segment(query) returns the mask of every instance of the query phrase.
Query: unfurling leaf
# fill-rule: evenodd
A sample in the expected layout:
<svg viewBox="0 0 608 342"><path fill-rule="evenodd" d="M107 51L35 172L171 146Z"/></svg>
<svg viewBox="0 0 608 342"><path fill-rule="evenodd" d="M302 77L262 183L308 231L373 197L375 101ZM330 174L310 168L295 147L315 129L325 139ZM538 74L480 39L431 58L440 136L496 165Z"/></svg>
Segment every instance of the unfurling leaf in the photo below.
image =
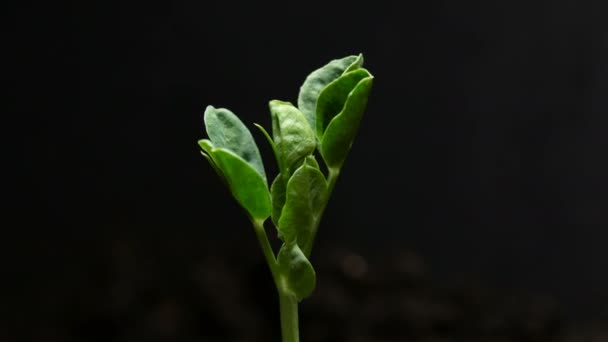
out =
<svg viewBox="0 0 608 342"><path fill-rule="evenodd" d="M345 103L349 95L362 79L372 76L366 69L359 68L354 71L346 73L326 86L319 96L317 104L316 115L316 129L317 135L322 139L324 133L331 120L341 112L345 106Z"/></svg>
<svg viewBox="0 0 608 342"><path fill-rule="evenodd" d="M373 77L371 76L362 79L348 95L343 108L329 123L325 129L323 135L321 142L321 154L326 163L329 168L341 168L341 167L349 152L357 132L367 104L368 98L373 82Z"/></svg>
<svg viewBox="0 0 608 342"><path fill-rule="evenodd" d="M298 104L298 109L302 112L313 129L316 127L316 114L317 100L322 90L330 83L339 77L344 73L348 71L352 71L360 67L363 62L363 58L361 54L358 56L350 56L340 59L333 60L324 66L314 71L306 78L299 91Z"/></svg>

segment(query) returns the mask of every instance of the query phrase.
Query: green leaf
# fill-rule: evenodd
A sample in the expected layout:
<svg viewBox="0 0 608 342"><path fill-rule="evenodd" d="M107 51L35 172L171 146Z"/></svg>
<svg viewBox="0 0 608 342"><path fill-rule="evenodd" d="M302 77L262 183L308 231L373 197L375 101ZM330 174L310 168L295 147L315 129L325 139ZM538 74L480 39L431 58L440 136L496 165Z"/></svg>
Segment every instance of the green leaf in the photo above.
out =
<svg viewBox="0 0 608 342"><path fill-rule="evenodd" d="M228 186L227 179L226 181L225 176L220 168L217 164L213 157L213 144L207 139L202 139L198 141L199 146L204 150L200 152L203 156L210 164L220 178L224 185Z"/></svg>
<svg viewBox="0 0 608 342"><path fill-rule="evenodd" d="M310 156L303 161L309 166L320 170L320 166L317 161L314 155L312 155Z"/></svg>
<svg viewBox="0 0 608 342"><path fill-rule="evenodd" d="M362 55L357 56L350 56L339 59L333 60L324 66L314 71L306 78L299 91L298 104L298 108L304 115L312 128L316 127L315 119L316 115L317 100L321 91L330 83L342 75L346 70L351 71L361 66L363 59Z"/></svg>
<svg viewBox="0 0 608 342"><path fill-rule="evenodd" d="M317 145L315 136L313 131L303 114L295 107L291 103L274 100L269 103L272 120L273 132L273 136L278 156L278 161L280 170L284 177L289 177L305 157L313 153Z"/></svg>
<svg viewBox="0 0 608 342"><path fill-rule="evenodd" d="M364 63L364 59L362 54L359 54L356 59L344 72L345 73L347 73L355 70L361 67L362 67L363 63Z"/></svg>
<svg viewBox="0 0 608 342"><path fill-rule="evenodd" d="M228 184L222 171L213 158L213 157L210 151L211 151L212 147L209 147L208 143L210 143L208 140L204 139L198 142L201 147L206 152L200 151L200 152L203 157L207 160L219 177L224 185L228 186Z"/></svg>
<svg viewBox="0 0 608 342"><path fill-rule="evenodd" d="M294 294L298 301L310 296L314 290L316 285L316 274L314 269L310 262L299 247L297 243L285 243L280 250L277 258L281 280L281 286L286 290Z"/></svg>
<svg viewBox="0 0 608 342"><path fill-rule="evenodd" d="M210 140L206 139L202 139L198 141L199 146L209 155L211 155L214 147L213 143Z"/></svg>
<svg viewBox="0 0 608 342"><path fill-rule="evenodd" d="M340 168L349 152L359 127L364 112L367 105L368 97L372 87L374 77L370 76L361 80L348 96L343 108L341 112L333 118L325 129L321 142L321 154L328 167L333 168Z"/></svg>
<svg viewBox="0 0 608 342"><path fill-rule="evenodd" d="M280 217L278 227L281 236L284 241L289 243L296 241L306 256L310 255L313 241L323 209L328 198L328 186L325 178L319 169L314 157L310 156L306 160L294 173L287 183L285 204Z"/></svg>
<svg viewBox="0 0 608 342"><path fill-rule="evenodd" d="M279 173L273 182L271 188L271 192L272 206L273 208L271 218L272 216L272 221L276 227L279 227L279 222L286 199L286 185L287 181L283 175ZM311 157L305 159L305 161L309 166L314 168L320 170L320 167L318 163L312 155ZM279 238L284 239L281 233L279 229Z"/></svg>
<svg viewBox="0 0 608 342"><path fill-rule="evenodd" d="M372 75L366 70L361 68L354 71L346 73L332 82L323 89L318 98L316 116L316 127L317 135L322 139L325 130L330 121L343 110L348 96L361 80Z"/></svg>
<svg viewBox="0 0 608 342"><path fill-rule="evenodd" d="M226 108L216 108L209 106L205 109L204 118L207 133L212 144L217 148L222 148L231 151L253 167L260 175L266 184L266 176L260 153L251 133L238 117Z"/></svg>
<svg viewBox="0 0 608 342"><path fill-rule="evenodd" d="M273 182L271 186L272 213L271 215L272 221L276 227L278 227L281 214L285 203L286 197L286 182L283 176L279 173Z"/></svg>
<svg viewBox="0 0 608 342"><path fill-rule="evenodd" d="M220 169L226 180L233 195L237 201L249 214L253 219L264 220L270 216L271 212L271 203L270 194L267 187L266 181L252 166L239 156L232 151L222 148L213 148L210 155Z"/></svg>

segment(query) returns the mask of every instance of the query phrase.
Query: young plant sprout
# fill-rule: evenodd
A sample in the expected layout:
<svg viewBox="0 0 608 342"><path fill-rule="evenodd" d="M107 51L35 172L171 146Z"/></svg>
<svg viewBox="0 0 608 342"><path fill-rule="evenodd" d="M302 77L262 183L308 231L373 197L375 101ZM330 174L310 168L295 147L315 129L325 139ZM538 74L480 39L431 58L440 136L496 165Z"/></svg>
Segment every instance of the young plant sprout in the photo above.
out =
<svg viewBox="0 0 608 342"><path fill-rule="evenodd" d="M251 221L278 291L283 342L299 342L298 319L298 303L313 292L316 282L315 271L309 259L319 224L323 213L359 127L373 82L373 76L363 67L363 55L334 60L311 73L306 79L300 89L297 105L277 100L270 101L269 106L272 122L272 136L261 125L255 124L266 137L274 152L279 172L269 187L267 177L259 150L249 130L236 115L227 109L208 106L204 114L204 122L208 138L199 141L203 156L207 159ZM269 242L264 225L269 217L275 226L282 244L276 256ZM325 164L327 172L323 173L315 156L316 151Z"/></svg>

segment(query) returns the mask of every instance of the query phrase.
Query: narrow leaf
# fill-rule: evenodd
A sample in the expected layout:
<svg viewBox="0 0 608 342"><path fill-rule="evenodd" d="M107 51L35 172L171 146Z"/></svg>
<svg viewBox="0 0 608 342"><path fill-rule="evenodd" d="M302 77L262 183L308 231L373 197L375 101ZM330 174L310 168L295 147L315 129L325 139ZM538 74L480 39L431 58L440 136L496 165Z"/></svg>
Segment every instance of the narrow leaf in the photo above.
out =
<svg viewBox="0 0 608 342"><path fill-rule="evenodd" d="M324 133L321 144L321 153L328 167L335 168L340 168L346 158L358 130L359 126L361 120L367 104L368 98L373 82L373 77L367 77L359 82L353 91L349 94L343 109L340 113L331 120Z"/></svg>
<svg viewBox="0 0 608 342"><path fill-rule="evenodd" d="M330 83L342 75L347 70L357 63L362 63L362 57L358 56L350 56L340 59L333 60L324 66L314 71L306 78L299 91L298 104L298 108L305 116L311 127L316 127L315 116L317 104L317 100L321 91Z"/></svg>
<svg viewBox="0 0 608 342"><path fill-rule="evenodd" d="M297 243L287 243L282 246L279 252L277 260L282 278L282 285L288 290L295 295L298 301L299 301L311 295L316 285L316 274L314 269L310 262L299 247Z"/></svg>

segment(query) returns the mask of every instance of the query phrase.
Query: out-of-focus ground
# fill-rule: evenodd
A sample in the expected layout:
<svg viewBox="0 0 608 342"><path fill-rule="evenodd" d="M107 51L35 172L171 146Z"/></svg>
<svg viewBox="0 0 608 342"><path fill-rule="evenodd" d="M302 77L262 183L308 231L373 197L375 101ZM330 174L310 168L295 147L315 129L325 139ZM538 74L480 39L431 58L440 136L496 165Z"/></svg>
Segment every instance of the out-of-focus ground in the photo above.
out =
<svg viewBox="0 0 608 342"><path fill-rule="evenodd" d="M180 254L180 245L173 245L165 256L149 257L150 247L128 240L115 240L69 263L63 275L30 285L11 314L14 323L8 329L8 341L30 340L37 341L188 341L280 341L276 293L260 252L250 243L206 241L196 253ZM301 339L308 342L377 342L381 341L444 342L452 341L517 342L549 341L570 342L608 342L608 322L600 319L581 322L571 322L559 301L542 293L527 293L494 288L474 279L469 280L439 281L432 275L432 268L413 250L390 248L371 254L358 252L353 246L319 246L312 255L319 281L315 293L300 305Z"/></svg>

